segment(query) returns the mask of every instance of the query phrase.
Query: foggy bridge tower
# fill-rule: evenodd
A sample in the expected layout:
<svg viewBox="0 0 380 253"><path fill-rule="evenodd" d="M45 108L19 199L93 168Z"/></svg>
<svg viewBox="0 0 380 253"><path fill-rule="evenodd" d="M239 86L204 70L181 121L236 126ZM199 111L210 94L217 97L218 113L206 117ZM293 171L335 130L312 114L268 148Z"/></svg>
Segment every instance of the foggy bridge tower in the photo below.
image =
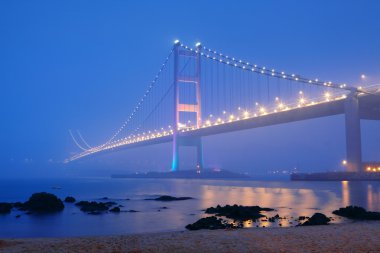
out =
<svg viewBox="0 0 380 253"><path fill-rule="evenodd" d="M359 108L359 103L358 92L352 91L347 97L345 101L345 119L346 137L346 141L347 171L352 172L363 172L362 160L361 137L360 115Z"/></svg>
<svg viewBox="0 0 380 253"><path fill-rule="evenodd" d="M201 74L201 44L197 42L195 51L191 51L186 49L182 49L179 41L177 40L174 45L174 113L173 136L173 144L172 171L177 171L179 168L179 150L180 146L189 146L196 147L197 153L197 163L196 167L197 171L201 171L203 168L203 149L201 137L193 137L181 136L181 127L186 127L186 122L184 125L181 121L181 117L184 117L186 114L194 117L193 127L201 127L201 94L200 90ZM186 88L190 88L194 94L193 101L182 101L181 91ZM191 61L195 64L190 64L193 68L188 71L182 71L186 68L189 68L187 63ZM190 74L184 75L183 73L193 72ZM185 61L180 61L180 59L185 59Z"/></svg>

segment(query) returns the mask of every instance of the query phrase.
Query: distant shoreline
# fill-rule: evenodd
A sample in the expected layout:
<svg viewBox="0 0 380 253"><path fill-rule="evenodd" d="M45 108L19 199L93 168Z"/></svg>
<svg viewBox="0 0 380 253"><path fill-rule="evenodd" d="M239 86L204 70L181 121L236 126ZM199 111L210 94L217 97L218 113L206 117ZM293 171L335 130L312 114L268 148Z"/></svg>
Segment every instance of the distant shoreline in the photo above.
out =
<svg viewBox="0 0 380 253"><path fill-rule="evenodd" d="M279 228L254 228L234 230L215 230L185 231L123 235L91 237L56 238L10 239L0 239L0 252L14 253L23 252L75 252L79 253L90 252L199 252L200 248L204 252L279 252L380 252L380 241L377 237L380 233L380 221L361 221L341 224L335 224L318 226Z"/></svg>

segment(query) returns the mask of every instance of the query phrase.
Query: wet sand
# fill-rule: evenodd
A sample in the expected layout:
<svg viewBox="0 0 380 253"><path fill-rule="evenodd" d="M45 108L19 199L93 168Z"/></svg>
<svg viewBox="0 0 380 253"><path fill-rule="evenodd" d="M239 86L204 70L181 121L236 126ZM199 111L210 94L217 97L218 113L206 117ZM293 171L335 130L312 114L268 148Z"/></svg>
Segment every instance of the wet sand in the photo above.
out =
<svg viewBox="0 0 380 253"><path fill-rule="evenodd" d="M43 253L62 252L111 252L115 253L122 252L136 253L141 252L214 252L222 253L227 252L335 252L380 252L380 221L363 222L365 221L323 226L298 227L282 228L258 228L234 230L214 230L168 232L139 234L115 236L91 237L57 238L15 239L0 239L0 252L12 253L17 252L39 252Z"/></svg>

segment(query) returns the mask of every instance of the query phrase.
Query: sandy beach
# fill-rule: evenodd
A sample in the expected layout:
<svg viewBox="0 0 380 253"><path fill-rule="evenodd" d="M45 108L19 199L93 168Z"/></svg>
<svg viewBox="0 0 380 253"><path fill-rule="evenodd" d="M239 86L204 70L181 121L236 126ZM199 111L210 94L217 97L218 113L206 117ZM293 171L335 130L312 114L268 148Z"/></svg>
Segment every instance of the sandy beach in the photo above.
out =
<svg viewBox="0 0 380 253"><path fill-rule="evenodd" d="M279 228L260 228L233 230L220 230L184 231L113 236L95 237L53 238L19 239L0 239L0 252L14 253L19 252L39 252L43 253L60 252L128 252L132 253L143 252L222 252L336 252L380 252L380 221L366 222L365 221L323 226Z"/></svg>

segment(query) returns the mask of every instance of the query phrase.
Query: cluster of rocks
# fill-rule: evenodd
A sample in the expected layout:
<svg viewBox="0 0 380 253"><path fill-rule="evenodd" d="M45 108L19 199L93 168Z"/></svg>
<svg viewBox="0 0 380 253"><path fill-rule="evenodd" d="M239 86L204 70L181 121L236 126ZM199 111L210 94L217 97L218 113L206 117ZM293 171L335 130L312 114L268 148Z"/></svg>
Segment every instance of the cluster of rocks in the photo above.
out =
<svg viewBox="0 0 380 253"><path fill-rule="evenodd" d="M230 205L222 206L218 205L215 207L206 208L205 213L208 214L212 214L216 215L200 219L194 223L186 225L186 229L190 230L209 229L216 229L239 228L243 227L242 221L255 220L265 216L259 212L266 211L272 211L275 209L267 208L263 208L259 206L252 206ZM220 215L229 219L233 219L236 225L220 218L215 217Z"/></svg>
<svg viewBox="0 0 380 253"><path fill-rule="evenodd" d="M282 226L280 220L288 219L277 214L272 217L267 217L260 212L265 211L272 211L275 209L269 208L264 208L257 206L249 206L229 205L223 206L217 205L219 206L207 208L205 211L206 214L214 214L215 216L208 217L199 219L197 222L187 225L186 229L192 230L205 229L215 229L238 228L242 227L242 221L255 221L259 219L266 222L279 222L278 226ZM361 207L353 206L348 206L334 211L333 214L351 219L360 220L380 220L380 212L371 212ZM298 221L298 226L304 226L327 225L334 219L321 213L314 213L311 217L305 216L300 216L294 221ZM229 223L221 218L217 218L217 216L222 216L234 220L234 223ZM293 223L289 221L289 225Z"/></svg>
<svg viewBox="0 0 380 253"><path fill-rule="evenodd" d="M337 210L333 211L333 214L351 219L360 220L380 220L380 212L371 212L361 207L355 206L346 206L348 207L341 208Z"/></svg>
<svg viewBox="0 0 380 253"><path fill-rule="evenodd" d="M58 212L62 211L65 207L63 202L68 203L75 203L76 206L80 207L81 211L91 214L99 214L103 213L107 211L115 213L120 213L122 205L117 206L117 202L107 201L108 202L82 201L76 202L75 198L71 196L67 196L63 201L53 194L44 192L35 193L25 202L18 202L12 203L0 202L0 214L7 214L11 213L12 209L14 208L27 214L38 213L51 213ZM130 210L126 212L138 212L134 210ZM19 218L20 214L15 217Z"/></svg>
<svg viewBox="0 0 380 253"><path fill-rule="evenodd" d="M7 214L11 213L12 209L14 208L27 214L38 213L47 213L58 212L62 211L65 207L64 203L75 203L75 206L79 207L81 211L90 214L100 214L108 212L118 213L123 211L121 209L122 205L118 205L115 201L106 201L110 199L107 197L102 198L100 202L94 201L81 201L77 202L75 198L71 196L67 196L63 201L53 194L44 192L35 193L25 202L8 203L4 202L0 202L0 214ZM176 201L192 199L191 197L176 197L165 195L152 199L148 199L146 200L165 201ZM124 212L137 212L139 211L133 210L125 210ZM166 209L168 207L162 207L157 210ZM15 217L19 218L20 214ZM125 200L130 200L128 199L122 199Z"/></svg>
<svg viewBox="0 0 380 253"><path fill-rule="evenodd" d="M0 205L0 214L6 214L10 213L13 206L11 203L9 203L1 202Z"/></svg>
<svg viewBox="0 0 380 253"><path fill-rule="evenodd" d="M162 196L155 198L144 199L147 200L164 201L177 201L193 199L194 198L188 197L176 197L165 195Z"/></svg>
<svg viewBox="0 0 380 253"><path fill-rule="evenodd" d="M120 206L114 206L118 204L115 202L110 201L108 202L85 201L81 201L74 204L79 207L80 207L80 210L89 214L100 214L107 211L114 212L120 212ZM114 207L111 209L109 208Z"/></svg>
<svg viewBox="0 0 380 253"><path fill-rule="evenodd" d="M205 213L210 214L214 214L217 216L224 216L227 218L232 219L238 221L257 220L258 219L265 216L260 213L260 212L265 211L272 211L275 209L267 208L263 208L259 206L252 206L230 205L222 206L218 205L215 207L206 208Z"/></svg>
<svg viewBox="0 0 380 253"><path fill-rule="evenodd" d="M202 218L192 224L188 224L185 228L189 230L193 230L208 229L212 230L219 229L234 228L234 225L227 222L220 218L218 219L217 217L213 216L210 217Z"/></svg>
<svg viewBox="0 0 380 253"><path fill-rule="evenodd" d="M302 220L307 220L306 221L298 225L301 226L309 226L314 225L312 226L319 225L328 225L331 220L330 218L329 218L325 215L321 213L315 213L314 215L309 218L303 217L301 217L298 219L301 220L300 218L306 218Z"/></svg>

